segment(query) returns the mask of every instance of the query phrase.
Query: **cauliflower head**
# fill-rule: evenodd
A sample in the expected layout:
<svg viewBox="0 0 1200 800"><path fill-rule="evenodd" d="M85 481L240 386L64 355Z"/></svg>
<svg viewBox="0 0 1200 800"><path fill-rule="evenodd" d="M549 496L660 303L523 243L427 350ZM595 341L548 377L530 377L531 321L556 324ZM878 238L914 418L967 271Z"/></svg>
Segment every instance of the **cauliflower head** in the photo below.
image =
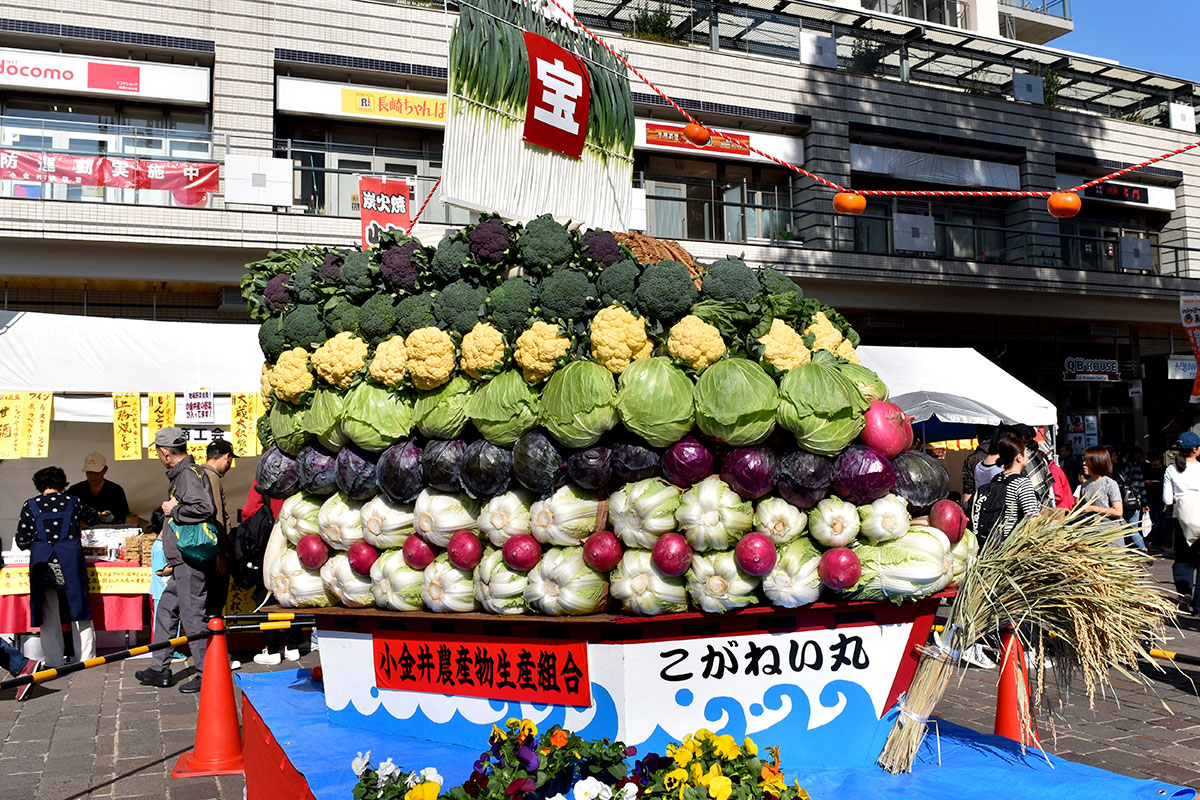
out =
<svg viewBox="0 0 1200 800"><path fill-rule="evenodd" d="M447 382L452 376L455 370L455 349L453 341L447 332L435 327L424 327L411 332L405 341L407 356L407 368L415 387L422 390L431 390Z"/></svg>
<svg viewBox="0 0 1200 800"><path fill-rule="evenodd" d="M399 385L405 375L407 359L407 352L404 337L400 335L388 337L377 346L369 370L369 374L374 381L389 388L394 388Z"/></svg>
<svg viewBox="0 0 1200 800"><path fill-rule="evenodd" d="M270 367L265 361L262 365L260 380L260 393L262 398L264 410L270 410L272 398L272 393L270 381Z"/></svg>
<svg viewBox="0 0 1200 800"><path fill-rule="evenodd" d="M293 404L298 402L303 394L313 388L314 380L309 368L309 353L303 348L294 348L282 353L270 371L268 380L271 388L278 399Z"/></svg>
<svg viewBox="0 0 1200 800"><path fill-rule="evenodd" d="M818 311L813 317L812 321L804 331L805 336L811 334L814 338L811 350L826 350L832 352L836 351L843 338L841 333L822 311Z"/></svg>
<svg viewBox="0 0 1200 800"><path fill-rule="evenodd" d="M602 365L618 376L628 367L632 360L649 357L653 351L653 343L647 335L645 320L617 304L598 311L591 323L591 344L593 357Z"/></svg>
<svg viewBox="0 0 1200 800"><path fill-rule="evenodd" d="M833 352L838 357L844 359L853 364L861 364L861 361L857 355L854 347L849 339L844 339Z"/></svg>
<svg viewBox="0 0 1200 800"><path fill-rule="evenodd" d="M460 364L461 368L472 378L479 379L490 376L503 367L506 361L507 347L503 334L492 325L483 322L477 324L462 338Z"/></svg>
<svg viewBox="0 0 1200 800"><path fill-rule="evenodd" d="M557 325L541 321L536 321L518 337L514 358L520 368L526 381L533 383L547 378L567 355L571 347L570 339L565 336Z"/></svg>
<svg viewBox="0 0 1200 800"><path fill-rule="evenodd" d="M667 351L674 358L688 365L696 371L701 371L717 361L725 354L726 346L718 329L694 315L689 314L673 325L669 332L666 344Z"/></svg>
<svg viewBox="0 0 1200 800"><path fill-rule="evenodd" d="M762 360L781 371L787 371L801 365L809 363L811 359L811 351L804 345L803 337L784 321L777 318L772 321L770 330L757 341L764 346Z"/></svg>
<svg viewBox="0 0 1200 800"><path fill-rule="evenodd" d="M349 332L341 332L326 341L311 355L311 363L318 376L327 383L338 388L348 389L364 366L368 350L367 342Z"/></svg>

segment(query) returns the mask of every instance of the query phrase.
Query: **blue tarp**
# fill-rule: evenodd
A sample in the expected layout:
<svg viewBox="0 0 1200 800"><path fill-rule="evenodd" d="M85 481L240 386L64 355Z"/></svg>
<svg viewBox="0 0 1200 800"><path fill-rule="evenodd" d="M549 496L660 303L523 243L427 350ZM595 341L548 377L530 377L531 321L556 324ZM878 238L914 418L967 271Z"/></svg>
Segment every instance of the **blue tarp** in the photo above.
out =
<svg viewBox="0 0 1200 800"><path fill-rule="evenodd" d="M1021 753L1018 745L1004 738L979 733L946 722L938 722L939 735L926 736L912 773L895 777L875 767L788 774L799 781L814 800L879 797L920 800L952 796L959 800L1044 800L1140 798L1192 800L1196 791L1154 781L1137 780L1049 755L1049 763L1038 750ZM238 682L296 769L304 774L317 800L344 800L350 797L356 780L350 763L360 751L372 751L375 765L390 757L404 769L436 768L450 786L464 782L486 744L450 745L412 738L397 733L385 734L329 723L320 689L308 679L309 670L287 670L269 673L237 674Z"/></svg>

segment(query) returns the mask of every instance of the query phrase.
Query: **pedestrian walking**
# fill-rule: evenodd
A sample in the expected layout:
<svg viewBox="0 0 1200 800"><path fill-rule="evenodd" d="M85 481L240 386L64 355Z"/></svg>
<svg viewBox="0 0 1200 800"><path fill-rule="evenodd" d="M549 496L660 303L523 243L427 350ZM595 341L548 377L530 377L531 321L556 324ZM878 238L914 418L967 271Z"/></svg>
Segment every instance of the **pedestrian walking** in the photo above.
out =
<svg viewBox="0 0 1200 800"><path fill-rule="evenodd" d="M208 480L215 511L215 521L220 541L218 554L211 574L208 589L207 616L223 616L229 589L229 562L232 556L231 536L232 532L222 480L232 467L233 459L233 448L231 443L224 439L215 439L206 447L206 462L200 466Z"/></svg>
<svg viewBox="0 0 1200 800"><path fill-rule="evenodd" d="M962 469L962 481L963 485L962 498L962 504L965 509L970 509L971 499L977 488L975 477L975 467L987 457L995 430L994 426L976 425L976 448L965 460Z"/></svg>
<svg viewBox="0 0 1200 800"><path fill-rule="evenodd" d="M1028 463L1028 452L1019 436L1007 433L996 440L996 460L1002 471L977 491L972 507L971 520L973 530L983 541L997 533L1002 537L1007 537L1022 519L1038 514L1041 509L1029 478L1022 473Z"/></svg>
<svg viewBox="0 0 1200 800"><path fill-rule="evenodd" d="M1132 450L1125 448L1115 451L1118 460L1115 466L1114 477L1121 492L1124 522L1129 525L1129 532L1126 536L1127 544L1144 551L1148 548L1142 532L1144 518L1148 523L1150 510L1147 501L1147 491L1145 478L1140 464L1134 459Z"/></svg>
<svg viewBox="0 0 1200 800"><path fill-rule="evenodd" d="M1123 523L1124 513L1120 487L1111 476L1113 472L1113 462L1108 450L1103 447L1094 447L1086 449L1083 461L1084 476L1087 480L1079 486L1079 504L1082 510L1094 514L1103 521L1104 527L1115 529ZM1114 545L1124 544L1123 538L1113 540Z"/></svg>
<svg viewBox="0 0 1200 800"><path fill-rule="evenodd" d="M1049 458L1041 449L1040 443L1036 439L1036 432L1030 425L1020 424L1014 427L1014 431L1023 443L1026 449L1026 464L1023 474L1029 478L1039 504L1041 508L1054 508L1053 478L1049 467Z"/></svg>
<svg viewBox="0 0 1200 800"><path fill-rule="evenodd" d="M1197 459L1200 454L1200 436L1188 430L1177 439L1174 463L1165 469L1164 474L1162 498L1164 507L1172 513L1174 532L1174 554L1173 577L1183 611L1194 614L1200 609L1200 583L1197 579L1197 573L1200 568L1200 464Z"/></svg>
<svg viewBox="0 0 1200 800"><path fill-rule="evenodd" d="M13 677L18 677L30 674L39 670L43 667L43 662L25 657L19 650L4 639L0 637L0 662ZM27 684L17 689L15 699L20 701L25 699L33 684ZM0 569L4 566L3 554L0 550Z"/></svg>

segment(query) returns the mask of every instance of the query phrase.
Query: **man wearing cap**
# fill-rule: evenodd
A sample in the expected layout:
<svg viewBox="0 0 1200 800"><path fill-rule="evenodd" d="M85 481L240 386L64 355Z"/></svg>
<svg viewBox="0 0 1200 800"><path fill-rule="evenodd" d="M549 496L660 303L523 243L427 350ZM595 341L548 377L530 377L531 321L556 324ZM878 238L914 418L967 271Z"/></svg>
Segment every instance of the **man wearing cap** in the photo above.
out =
<svg viewBox="0 0 1200 800"><path fill-rule="evenodd" d="M201 467L209 483L215 510L215 520L220 538L220 554L208 584L208 616L223 616L228 591L229 578L228 563L232 555L231 530L222 479L232 467L233 457L233 446L227 439L216 438L206 447L206 461Z"/></svg>
<svg viewBox="0 0 1200 800"><path fill-rule="evenodd" d="M121 486L111 481L106 480L107 464L105 457L99 452L92 452L85 457L83 468L87 480L71 485L66 493L79 499L98 512L102 522L123 524L130 512L125 493Z"/></svg>
<svg viewBox="0 0 1200 800"><path fill-rule="evenodd" d="M163 641L174 635L176 623L182 624L184 634L191 635L204 632L208 587L215 565L189 563L181 556L171 521L182 526L214 521L216 512L208 479L186 450L187 436L179 427L166 427L157 432L154 443L159 460L167 470L169 497L161 506L168 520L162 532L163 547L168 565L161 571L170 577L155 610L156 640ZM168 664L170 649L156 651L149 668L136 672L135 676L141 683L165 688L172 685L173 680ZM180 692L193 693L200 691L207 641L200 639L189 643L198 675L180 686Z"/></svg>

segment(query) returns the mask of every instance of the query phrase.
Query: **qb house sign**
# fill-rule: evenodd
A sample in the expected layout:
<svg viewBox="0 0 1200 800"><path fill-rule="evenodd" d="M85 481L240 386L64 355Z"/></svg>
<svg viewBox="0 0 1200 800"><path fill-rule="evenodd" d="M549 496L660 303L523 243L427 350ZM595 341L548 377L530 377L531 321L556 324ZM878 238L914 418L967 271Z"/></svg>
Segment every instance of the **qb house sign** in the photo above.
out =
<svg viewBox="0 0 1200 800"><path fill-rule="evenodd" d="M1076 357L1067 357L1064 361L1064 381L1073 382L1120 382L1120 371L1118 361L1114 359L1092 359Z"/></svg>

